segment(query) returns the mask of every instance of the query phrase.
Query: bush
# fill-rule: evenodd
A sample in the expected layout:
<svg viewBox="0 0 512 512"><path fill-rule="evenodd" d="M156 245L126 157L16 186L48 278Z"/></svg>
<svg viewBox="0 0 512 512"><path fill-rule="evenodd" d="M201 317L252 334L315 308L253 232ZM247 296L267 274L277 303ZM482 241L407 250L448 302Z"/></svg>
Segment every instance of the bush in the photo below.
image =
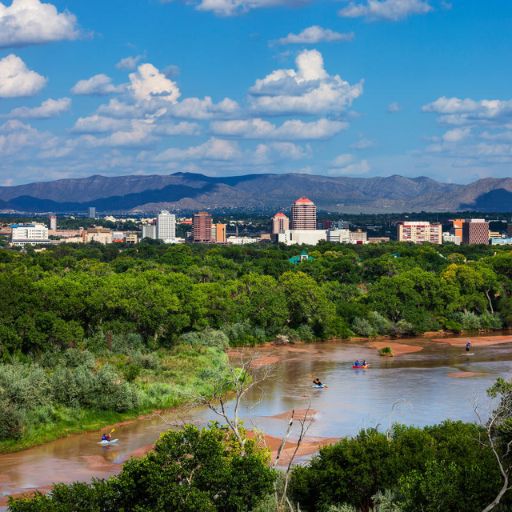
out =
<svg viewBox="0 0 512 512"><path fill-rule="evenodd" d="M462 326L463 330L472 331L477 330L481 328L480 318L475 313L468 311L464 311L466 312L461 313L457 316L457 320L459 321Z"/></svg>
<svg viewBox="0 0 512 512"><path fill-rule="evenodd" d="M136 351L142 351L144 347L143 339L140 335L133 333L127 334L116 334L112 335L111 347L111 351L115 353L129 355Z"/></svg>
<svg viewBox="0 0 512 512"><path fill-rule="evenodd" d="M385 357L393 357L394 355L392 350L391 347L387 346L382 348L379 350L379 355Z"/></svg>
<svg viewBox="0 0 512 512"><path fill-rule="evenodd" d="M193 347L215 347L221 349L226 349L229 345L229 338L227 334L221 330L216 330L208 328L204 330L196 332L192 332L182 335L179 340L183 344L187 344Z"/></svg>
<svg viewBox="0 0 512 512"><path fill-rule="evenodd" d="M364 318L356 317L353 322L352 329L354 332L360 336L367 337L373 337L377 335L377 332L369 320Z"/></svg>
<svg viewBox="0 0 512 512"><path fill-rule="evenodd" d="M248 320L247 321L229 324L222 327L222 330L229 340L229 344L236 346L255 345L266 341L267 336L263 328L252 326Z"/></svg>
<svg viewBox="0 0 512 512"><path fill-rule="evenodd" d="M144 369L154 370L158 370L161 366L160 361L156 355L151 353L146 354L140 353L136 353L132 356L132 360L134 364Z"/></svg>
<svg viewBox="0 0 512 512"><path fill-rule="evenodd" d="M22 436L24 428L24 414L20 408L13 403L6 400L0 400L0 440L16 439L20 439Z"/></svg>

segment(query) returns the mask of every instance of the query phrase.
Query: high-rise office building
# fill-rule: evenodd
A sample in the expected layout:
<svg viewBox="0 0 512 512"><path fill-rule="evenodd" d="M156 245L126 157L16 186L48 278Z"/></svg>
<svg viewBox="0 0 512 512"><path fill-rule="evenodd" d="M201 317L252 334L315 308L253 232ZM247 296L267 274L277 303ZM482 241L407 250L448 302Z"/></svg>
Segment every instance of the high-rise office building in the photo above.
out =
<svg viewBox="0 0 512 512"><path fill-rule="evenodd" d="M489 223L484 219L466 219L463 224L462 229L462 244L489 244Z"/></svg>
<svg viewBox="0 0 512 512"><path fill-rule="evenodd" d="M277 234L284 233L290 229L289 218L282 212L277 212L272 219L272 234L277 235Z"/></svg>
<svg viewBox="0 0 512 512"><path fill-rule="evenodd" d="M432 223L425 221L404 221L397 224L397 239L401 242L411 242L417 244L425 243L442 244L442 225L438 223Z"/></svg>
<svg viewBox="0 0 512 512"><path fill-rule="evenodd" d="M161 240L167 243L175 241L176 237L176 219L175 215L166 210L162 210L158 215L156 223L157 239Z"/></svg>
<svg viewBox="0 0 512 512"><path fill-rule="evenodd" d="M291 208L291 230L317 230L317 209L313 201L305 197L301 197L294 202Z"/></svg>
<svg viewBox="0 0 512 512"><path fill-rule="evenodd" d="M53 231L56 231L57 229L57 216L53 214L49 215L49 229Z"/></svg>
<svg viewBox="0 0 512 512"><path fill-rule="evenodd" d="M142 239L148 238L149 239L157 239L157 233L156 224L154 223L147 223L142 225Z"/></svg>
<svg viewBox="0 0 512 512"><path fill-rule="evenodd" d="M217 243L222 244L226 243L226 224L218 223L214 224L212 224L212 241L216 242Z"/></svg>
<svg viewBox="0 0 512 512"><path fill-rule="evenodd" d="M457 237L461 240L462 240L464 219L453 219L452 221L451 219L453 235Z"/></svg>
<svg viewBox="0 0 512 512"><path fill-rule="evenodd" d="M96 208L94 207L89 207L88 210L88 217L92 219L96 219Z"/></svg>
<svg viewBox="0 0 512 512"><path fill-rule="evenodd" d="M200 243L210 243L212 240L212 219L211 215L207 212L203 212L194 213L193 220L193 225L192 234L193 242Z"/></svg>

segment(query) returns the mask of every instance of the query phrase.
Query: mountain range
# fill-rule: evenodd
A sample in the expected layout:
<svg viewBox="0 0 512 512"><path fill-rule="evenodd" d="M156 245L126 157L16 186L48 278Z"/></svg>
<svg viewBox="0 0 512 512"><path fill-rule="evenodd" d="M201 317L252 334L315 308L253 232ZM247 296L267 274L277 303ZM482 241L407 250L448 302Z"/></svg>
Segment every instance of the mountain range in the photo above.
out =
<svg viewBox="0 0 512 512"><path fill-rule="evenodd" d="M444 183L425 177L409 178L397 175L386 177L361 178L335 177L306 174L258 174L229 177L210 177L200 174L178 172L170 175L133 175L110 177L96 175L85 178L68 179L0 187L0 210L13 210L23 212L54 212L58 213L85 212L89 206L95 206L98 212L153 212L163 208L186 211L202 209L222 210L233 209L268 211L288 208L296 198L306 195L316 203L319 209L351 213L398 213L402 212L471 210L487 212L498 211L512 211L512 178L485 178L466 185Z"/></svg>

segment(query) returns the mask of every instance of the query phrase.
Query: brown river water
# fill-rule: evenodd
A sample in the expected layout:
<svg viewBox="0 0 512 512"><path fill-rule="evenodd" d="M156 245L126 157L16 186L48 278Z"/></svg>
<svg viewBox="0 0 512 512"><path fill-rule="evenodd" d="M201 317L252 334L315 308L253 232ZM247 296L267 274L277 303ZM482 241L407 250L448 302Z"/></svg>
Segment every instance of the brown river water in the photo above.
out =
<svg viewBox="0 0 512 512"><path fill-rule="evenodd" d="M328 343L254 349L263 370L265 363L274 363L269 376L249 393L240 413L248 429L258 429L271 436L279 437L284 434L291 409L302 410L310 407L313 419L308 436L320 443L324 440L356 434L361 428L376 427L385 430L395 422L421 426L449 419L476 421L474 407L476 402L484 417L492 405L484 392L499 376L512 377L512 335L473 339L473 347L469 356L464 350L465 338L433 341L427 338L408 339L395 342L394 353L405 352L392 358L379 357L376 348L366 343ZM55 482L89 481L92 477L105 477L117 473L128 458L145 453L168 427L161 416L150 416L117 426L114 436L120 440L118 445L103 448L97 444L100 434L96 432L75 435L16 453L0 455L0 511L5 507L8 496L36 489L46 490ZM205 424L215 416L204 408L183 408L163 413L168 422ZM362 357L370 363L369 370L352 370L352 361ZM314 390L310 382L316 377L328 385L328 389Z"/></svg>

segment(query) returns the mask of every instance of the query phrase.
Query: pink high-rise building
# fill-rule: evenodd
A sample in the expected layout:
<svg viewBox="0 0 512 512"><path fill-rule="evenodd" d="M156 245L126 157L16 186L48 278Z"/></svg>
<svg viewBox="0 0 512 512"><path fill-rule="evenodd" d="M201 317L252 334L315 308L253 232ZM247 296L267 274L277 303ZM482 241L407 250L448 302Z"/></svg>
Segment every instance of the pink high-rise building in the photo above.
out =
<svg viewBox="0 0 512 512"><path fill-rule="evenodd" d="M301 197L294 202L291 208L291 230L317 230L317 209L315 204L309 199L305 197Z"/></svg>

